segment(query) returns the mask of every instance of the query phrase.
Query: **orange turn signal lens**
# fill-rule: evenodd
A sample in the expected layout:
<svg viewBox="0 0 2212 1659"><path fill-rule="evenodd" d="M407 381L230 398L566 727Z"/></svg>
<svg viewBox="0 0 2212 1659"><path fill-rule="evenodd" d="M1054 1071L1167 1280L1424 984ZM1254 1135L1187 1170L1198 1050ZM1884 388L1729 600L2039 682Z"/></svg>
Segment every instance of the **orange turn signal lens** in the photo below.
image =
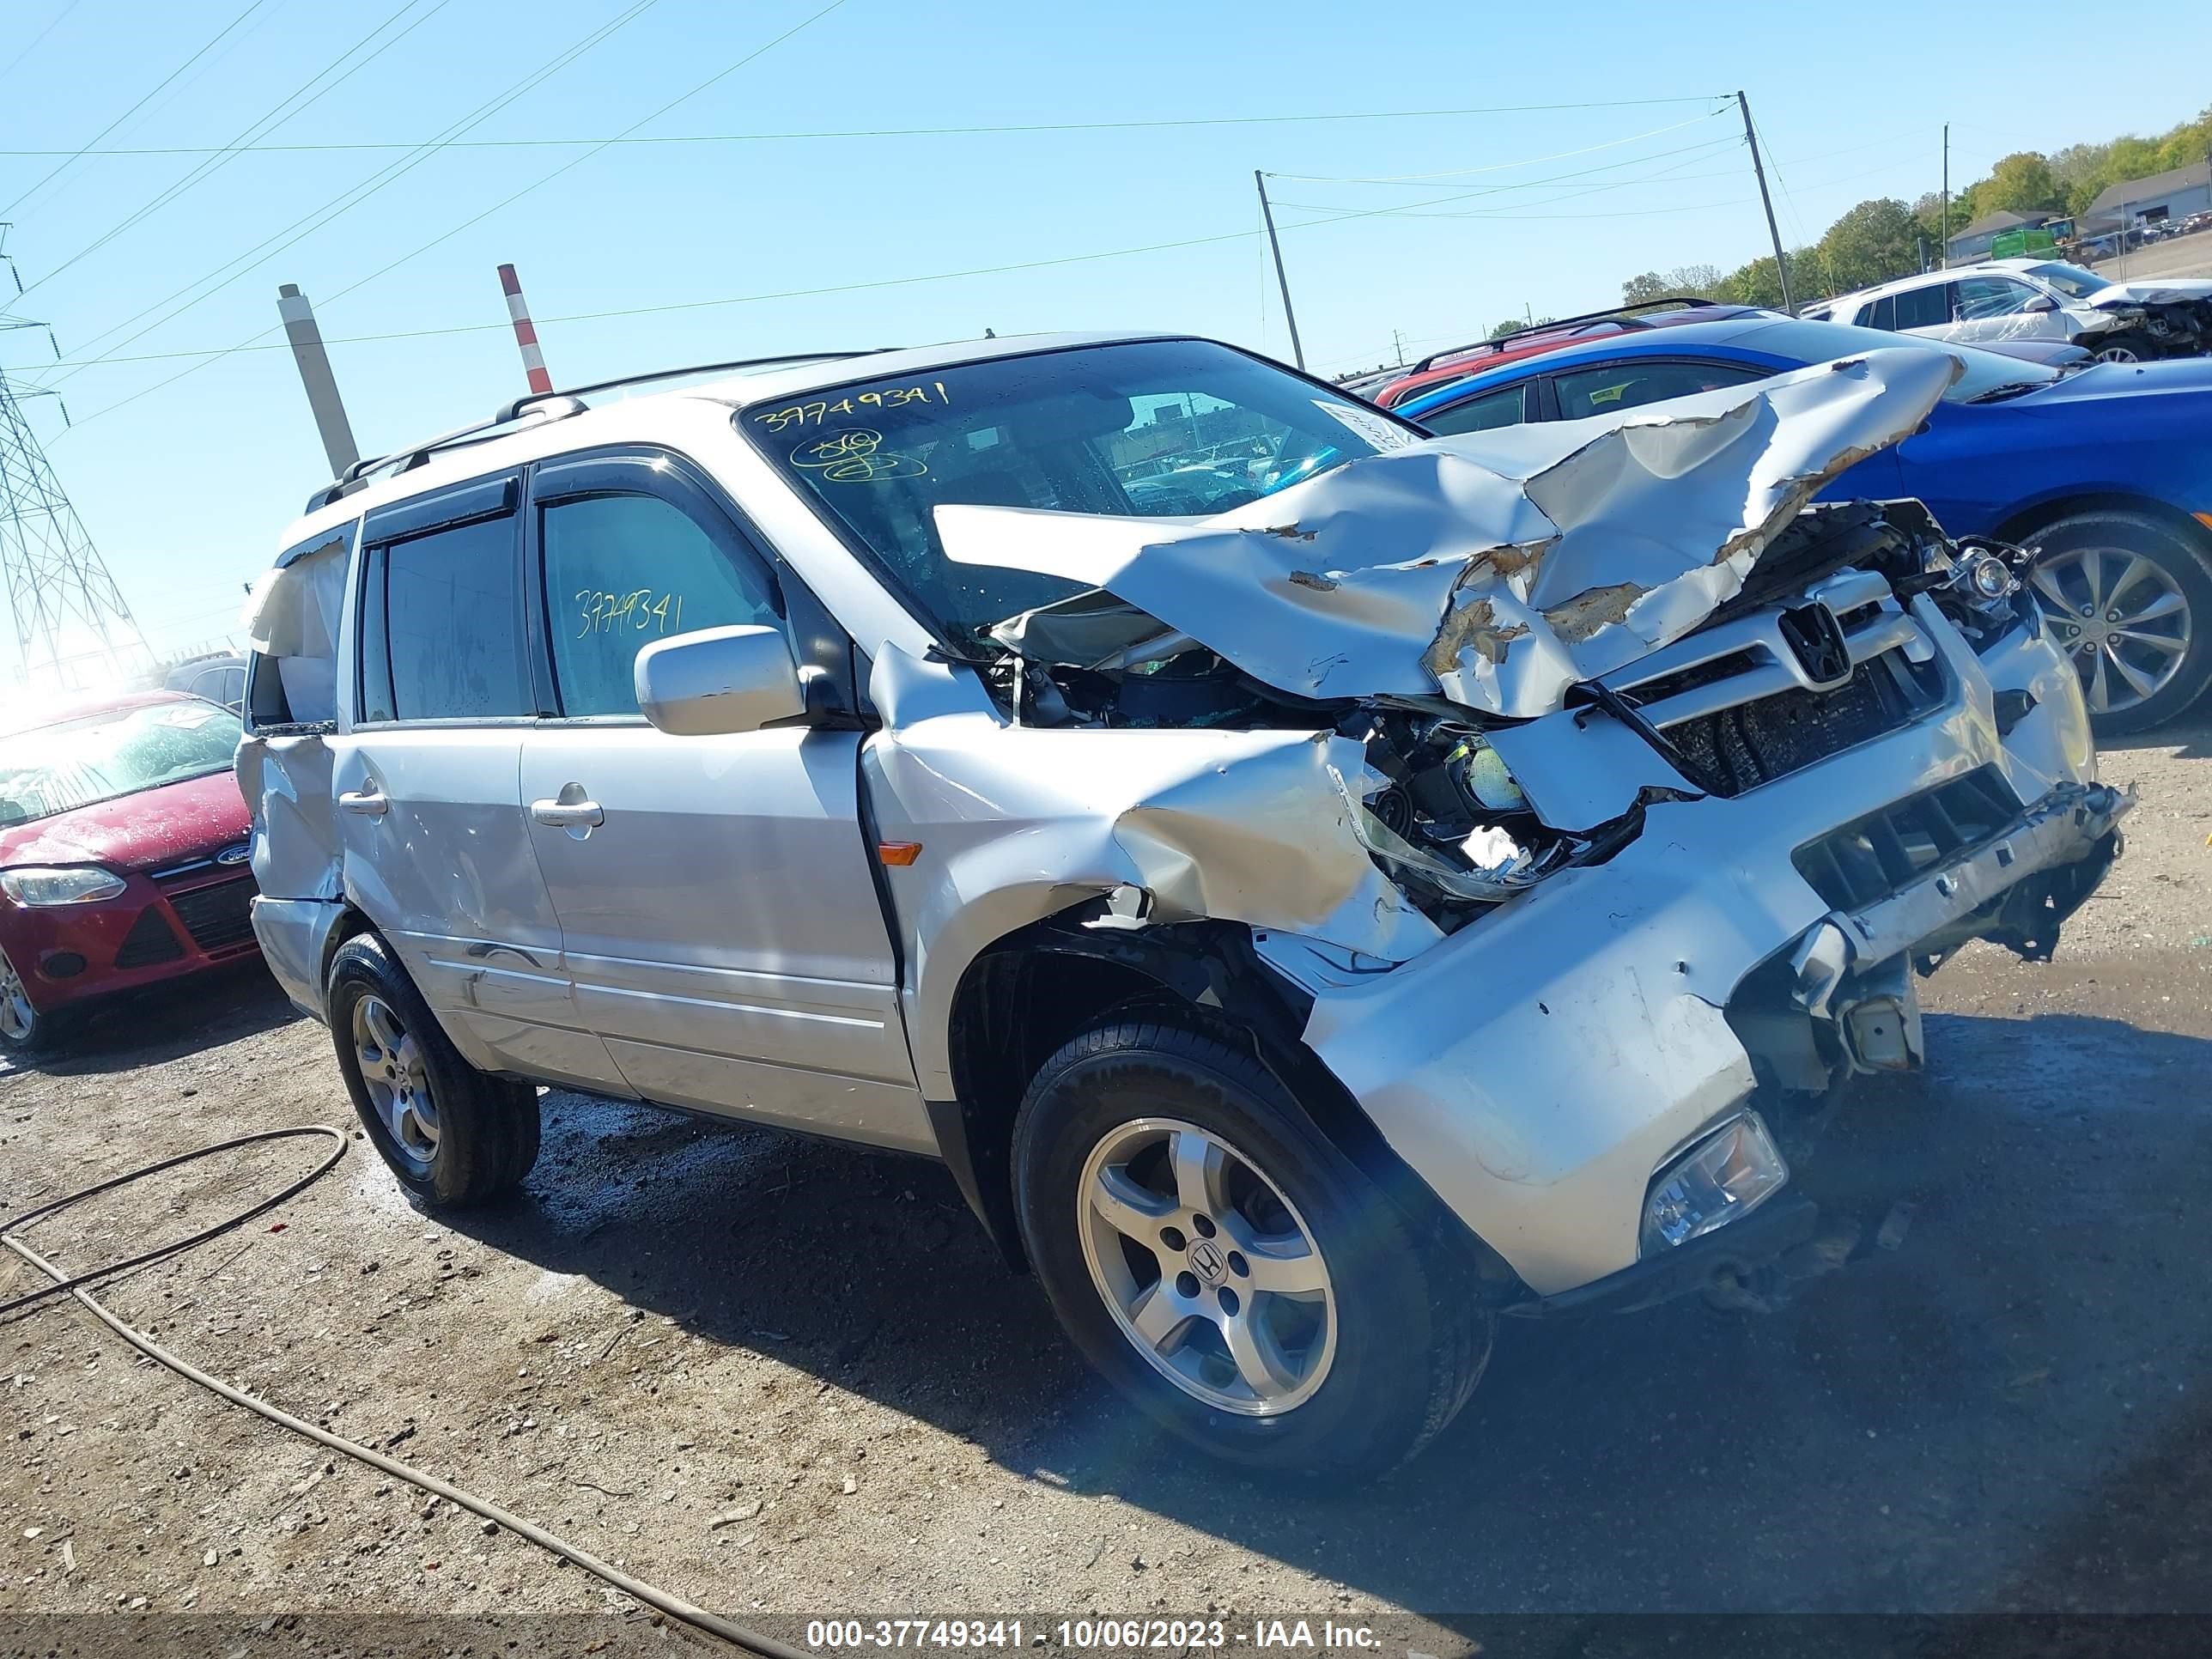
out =
<svg viewBox="0 0 2212 1659"><path fill-rule="evenodd" d="M923 849L921 842L881 842L878 849L879 862L884 866L896 867L909 866L915 863Z"/></svg>

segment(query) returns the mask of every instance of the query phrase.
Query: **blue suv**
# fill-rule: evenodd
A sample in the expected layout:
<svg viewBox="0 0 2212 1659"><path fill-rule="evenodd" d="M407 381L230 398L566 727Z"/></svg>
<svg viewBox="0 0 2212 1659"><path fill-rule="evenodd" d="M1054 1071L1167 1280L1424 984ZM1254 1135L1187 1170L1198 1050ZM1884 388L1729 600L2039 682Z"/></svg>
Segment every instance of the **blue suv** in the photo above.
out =
<svg viewBox="0 0 2212 1659"><path fill-rule="evenodd" d="M2094 364L2068 372L1945 342L1966 368L1919 434L1851 467L1823 492L1823 499L1918 497L1953 536L1984 536L2040 550L2033 586L2057 638L2073 655L2097 732L2107 735L2147 729L2183 711L2212 683L2212 359ZM1403 403L1395 412L1438 434L1462 434L1532 422L1589 418L1911 342L1875 329L1771 316L1675 326L1646 334L1616 335L1517 362Z"/></svg>

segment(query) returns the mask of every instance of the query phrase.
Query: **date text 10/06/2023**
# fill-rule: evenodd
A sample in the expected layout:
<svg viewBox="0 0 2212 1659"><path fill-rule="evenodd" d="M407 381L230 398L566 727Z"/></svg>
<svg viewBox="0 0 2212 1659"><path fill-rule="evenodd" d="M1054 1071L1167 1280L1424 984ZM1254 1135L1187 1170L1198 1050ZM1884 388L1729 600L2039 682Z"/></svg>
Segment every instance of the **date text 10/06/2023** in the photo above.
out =
<svg viewBox="0 0 2212 1659"><path fill-rule="evenodd" d="M821 1650L907 1648L950 1650L1036 1646L1086 1650L1186 1652L1194 1649L1354 1653L1380 1649L1382 1639L1367 1626L1304 1620L1256 1619L1243 1624L1220 1619L1100 1618L1030 1621L1025 1629L1024 1620L837 1619L810 1620L805 1632L806 1646Z"/></svg>

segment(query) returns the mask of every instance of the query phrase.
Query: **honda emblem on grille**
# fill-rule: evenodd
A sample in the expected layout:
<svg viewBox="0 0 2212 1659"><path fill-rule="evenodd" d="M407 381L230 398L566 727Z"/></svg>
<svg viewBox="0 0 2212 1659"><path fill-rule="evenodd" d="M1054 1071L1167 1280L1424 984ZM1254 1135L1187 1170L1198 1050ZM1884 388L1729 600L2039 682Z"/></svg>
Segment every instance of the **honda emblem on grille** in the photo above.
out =
<svg viewBox="0 0 2212 1659"><path fill-rule="evenodd" d="M1826 690L1841 684L1850 676L1852 665L1849 647L1835 615L1826 604L1815 602L1783 611L1778 620L1779 632L1815 689Z"/></svg>
<svg viewBox="0 0 2212 1659"><path fill-rule="evenodd" d="M248 862L251 856L251 842L239 844L222 849L215 856L215 861L221 866L235 866Z"/></svg>

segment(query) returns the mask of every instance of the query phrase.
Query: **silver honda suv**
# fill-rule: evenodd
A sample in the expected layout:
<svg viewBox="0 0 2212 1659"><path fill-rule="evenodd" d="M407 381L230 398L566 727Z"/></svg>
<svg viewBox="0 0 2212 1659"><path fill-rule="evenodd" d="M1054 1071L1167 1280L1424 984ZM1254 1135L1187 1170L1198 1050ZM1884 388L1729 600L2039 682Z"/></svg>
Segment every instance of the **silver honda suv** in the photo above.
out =
<svg viewBox="0 0 2212 1659"><path fill-rule="evenodd" d="M1615 416L1441 440L1261 357L1190 337L1055 337L738 364L523 399L487 422L366 464L317 493L256 592L241 784L255 814L256 934L291 999L328 1026L360 1121L401 1185L426 1207L488 1200L527 1175L546 1085L940 1158L1007 1255L1029 1266L1090 1362L1169 1429L1241 1463L1365 1475L1402 1462L1453 1417L1482 1370L1499 1316L1625 1307L1778 1271L1816 1226L1791 1168L1842 1081L1921 1063L1915 977L1975 937L2041 957L2115 854L2123 798L2099 784L2076 678L2024 600L2007 550L1952 544L1914 503L1809 503L1851 461L1914 430L1956 367L1911 345Z"/></svg>

